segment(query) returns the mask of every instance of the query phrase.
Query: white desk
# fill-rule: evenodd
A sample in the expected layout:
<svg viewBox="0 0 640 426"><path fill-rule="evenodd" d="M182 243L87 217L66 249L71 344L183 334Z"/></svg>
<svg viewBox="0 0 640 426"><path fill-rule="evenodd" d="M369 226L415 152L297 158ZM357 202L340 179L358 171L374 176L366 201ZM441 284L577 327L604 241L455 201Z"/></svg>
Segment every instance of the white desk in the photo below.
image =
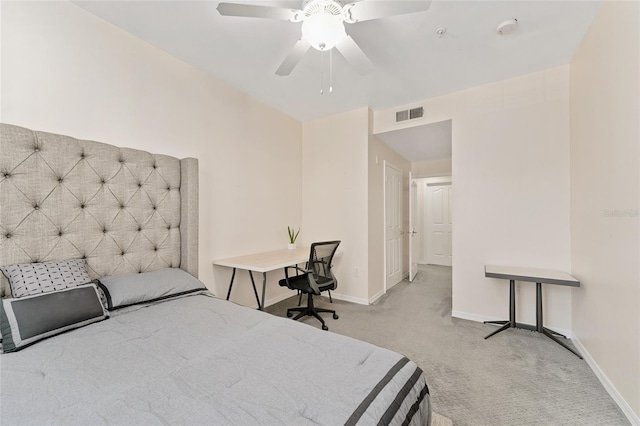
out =
<svg viewBox="0 0 640 426"><path fill-rule="evenodd" d="M496 330L485 337L486 339L508 328L522 328L532 330L544 334L582 359L582 356L563 342L557 339L554 335L560 336L565 338L567 337L543 326L542 283L579 287L581 282L565 272L552 270L505 266L485 265L485 277L505 279L509 280L510 284L510 303L509 320L491 321L483 322L501 325L503 326ZM535 327L526 324L516 323L515 280L536 283L536 323Z"/></svg>
<svg viewBox="0 0 640 426"><path fill-rule="evenodd" d="M310 249L306 247L300 247L295 249L286 249L259 253L217 260L213 261L213 265L229 267L234 268L229 286L226 299L229 300L235 276L236 269L248 270L251 280L255 296L258 303L258 309L264 310L266 287L266 273L272 271L306 262L309 260ZM259 298L253 275L253 271L263 273L262 292L262 299Z"/></svg>

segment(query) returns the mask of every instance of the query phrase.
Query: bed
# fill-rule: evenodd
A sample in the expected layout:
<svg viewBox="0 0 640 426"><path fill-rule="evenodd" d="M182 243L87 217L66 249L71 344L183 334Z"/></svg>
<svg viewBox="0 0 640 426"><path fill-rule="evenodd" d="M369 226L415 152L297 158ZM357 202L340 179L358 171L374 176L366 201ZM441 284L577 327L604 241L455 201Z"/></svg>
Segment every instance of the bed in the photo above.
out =
<svg viewBox="0 0 640 426"><path fill-rule="evenodd" d="M293 424L396 424L429 425L431 416L429 392L424 374L416 364L395 352L216 298L198 279L198 162L192 158L182 159L0 124L0 265L23 265L13 269L6 267L1 279L3 353L0 357L0 418L3 424L147 424L286 425ZM40 274L43 267L49 278L71 271L75 283L67 280L62 287L35 287L28 279L23 289L16 284L28 269ZM45 334L29 334L29 328L49 327Z"/></svg>

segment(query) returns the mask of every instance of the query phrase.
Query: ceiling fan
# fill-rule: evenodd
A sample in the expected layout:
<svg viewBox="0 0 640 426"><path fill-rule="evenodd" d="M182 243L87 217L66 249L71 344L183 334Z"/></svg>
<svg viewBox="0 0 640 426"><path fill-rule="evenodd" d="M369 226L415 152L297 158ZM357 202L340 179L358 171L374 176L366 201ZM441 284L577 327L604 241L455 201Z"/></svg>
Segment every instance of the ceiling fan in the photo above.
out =
<svg viewBox="0 0 640 426"><path fill-rule="evenodd" d="M431 0L411 0L407 1L395 0L384 1L374 0L363 0L344 4L342 0L303 0L301 10L278 7L220 2L216 10L222 15L230 16L264 18L297 22L302 22L301 37L276 71L276 75L285 76L289 75L311 46L319 51L328 51L335 47L343 56L361 75L365 75L372 71L373 65L355 41L346 33L345 24L353 24L358 22L423 11L429 8Z"/></svg>

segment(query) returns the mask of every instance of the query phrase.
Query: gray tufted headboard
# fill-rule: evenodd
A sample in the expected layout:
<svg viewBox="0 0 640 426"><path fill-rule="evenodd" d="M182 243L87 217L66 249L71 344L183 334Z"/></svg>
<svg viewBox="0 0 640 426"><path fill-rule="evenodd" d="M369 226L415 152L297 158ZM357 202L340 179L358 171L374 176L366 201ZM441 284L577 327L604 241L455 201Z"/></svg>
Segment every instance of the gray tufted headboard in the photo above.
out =
<svg viewBox="0 0 640 426"><path fill-rule="evenodd" d="M179 267L198 277L198 161L193 158L182 159L90 141L78 140L70 137L31 130L7 124L0 124L0 265L23 263L55 261L74 258L85 258L91 278L109 275L145 272L167 267ZM7 292L7 279L0 273L3 294Z"/></svg>

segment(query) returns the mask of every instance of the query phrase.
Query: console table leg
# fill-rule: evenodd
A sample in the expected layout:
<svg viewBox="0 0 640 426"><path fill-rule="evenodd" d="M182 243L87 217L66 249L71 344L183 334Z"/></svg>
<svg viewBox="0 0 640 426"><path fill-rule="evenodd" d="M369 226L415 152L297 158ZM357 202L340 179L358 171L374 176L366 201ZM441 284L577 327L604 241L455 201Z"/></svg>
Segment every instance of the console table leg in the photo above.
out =
<svg viewBox="0 0 640 426"><path fill-rule="evenodd" d="M558 339L550 332L547 329L543 327L542 332L545 335L571 352L577 356L581 359L583 359L583 358L577 351L573 349L563 342Z"/></svg>
<svg viewBox="0 0 640 426"><path fill-rule="evenodd" d="M496 334L501 332L509 328L511 328L511 324L510 321L504 321L505 324L501 327L488 335L484 337L485 340ZM498 323L497 321L493 321L489 323ZM488 323L490 322L485 322Z"/></svg>
<svg viewBox="0 0 640 426"><path fill-rule="evenodd" d="M567 339L567 337L565 335L550 329L545 327L542 327L546 330L556 336L558 336Z"/></svg>
<svg viewBox="0 0 640 426"><path fill-rule="evenodd" d="M565 336L561 334L548 329L543 326L543 313L542 290L542 283L537 282L536 285L536 331L545 335L554 341L573 353L581 359L583 359L581 355L576 351L563 342L557 339L554 335L557 335L566 338Z"/></svg>
<svg viewBox="0 0 640 426"><path fill-rule="evenodd" d="M509 313L509 320L489 321L484 321L484 324L495 324L503 326L484 337L486 339L509 328L517 328L516 317L516 311L515 288L515 280L510 280Z"/></svg>

